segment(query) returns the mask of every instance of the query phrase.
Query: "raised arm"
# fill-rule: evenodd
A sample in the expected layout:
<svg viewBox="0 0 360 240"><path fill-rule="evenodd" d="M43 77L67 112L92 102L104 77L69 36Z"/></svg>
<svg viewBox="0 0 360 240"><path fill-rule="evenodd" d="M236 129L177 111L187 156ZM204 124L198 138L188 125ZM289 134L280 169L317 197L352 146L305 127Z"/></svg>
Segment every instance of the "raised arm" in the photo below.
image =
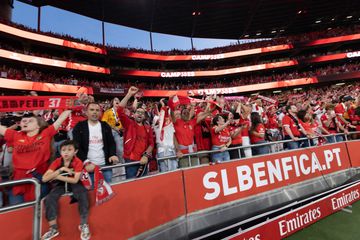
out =
<svg viewBox="0 0 360 240"><path fill-rule="evenodd" d="M63 122L68 118L71 113L71 110L66 110L60 114L58 118L53 124L53 125L56 131L57 130L58 130Z"/></svg>
<svg viewBox="0 0 360 240"><path fill-rule="evenodd" d="M131 86L128 91L128 92L125 96L121 101L120 103L120 107L121 107L125 108L127 105L127 104L131 97L135 95L139 90L139 89L133 86Z"/></svg>

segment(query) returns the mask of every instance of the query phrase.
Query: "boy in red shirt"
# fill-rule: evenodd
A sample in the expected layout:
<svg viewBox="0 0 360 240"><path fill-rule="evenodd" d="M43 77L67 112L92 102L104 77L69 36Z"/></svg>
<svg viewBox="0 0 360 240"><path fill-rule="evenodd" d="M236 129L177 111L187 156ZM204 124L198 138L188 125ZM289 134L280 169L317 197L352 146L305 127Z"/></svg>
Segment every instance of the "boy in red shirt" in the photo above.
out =
<svg viewBox="0 0 360 240"><path fill-rule="evenodd" d="M44 204L45 202L46 217L49 223L50 229L43 235L42 240L49 240L59 235L57 220L58 199L65 193L65 188L66 182L74 197L78 202L81 221L79 228L81 232L80 239L85 240L90 239L90 235L88 223L89 205L88 197L86 188L79 182L83 167L82 161L75 156L78 149L77 144L71 140L65 140L60 147L61 157L56 159L50 166L42 178L43 182L47 182L52 181L54 187L45 199Z"/></svg>

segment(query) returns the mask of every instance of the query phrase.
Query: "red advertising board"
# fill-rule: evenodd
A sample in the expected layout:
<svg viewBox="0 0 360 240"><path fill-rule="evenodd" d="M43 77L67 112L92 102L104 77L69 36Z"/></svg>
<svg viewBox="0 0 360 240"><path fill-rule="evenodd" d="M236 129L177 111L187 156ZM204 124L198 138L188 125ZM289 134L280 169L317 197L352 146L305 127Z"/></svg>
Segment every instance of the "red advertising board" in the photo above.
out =
<svg viewBox="0 0 360 240"><path fill-rule="evenodd" d="M93 89L90 87L85 87L70 85L59 84L49 83L35 82L31 81L13 80L4 78L0 78L1 84L1 88L11 89L24 90L28 90L52 92L71 93L82 93L93 94Z"/></svg>
<svg viewBox="0 0 360 240"><path fill-rule="evenodd" d="M76 42L48 36L23 30L10 26L0 23L0 31L9 34L19 37L33 40L46 43L77 49L90 52L102 54L106 54L106 50L103 49L98 47L86 44Z"/></svg>
<svg viewBox="0 0 360 240"><path fill-rule="evenodd" d="M290 44L284 44L282 45L278 45L266 47L243 50L231 52L222 53L218 54L213 54L201 55L203 54L195 55L166 55L150 54L146 53L130 52L122 53L118 56L132 58L152 60L165 61L195 61L214 60L230 58L257 54L269 52L281 51L284 50L291 49L294 47Z"/></svg>
<svg viewBox="0 0 360 240"><path fill-rule="evenodd" d="M261 224L255 226L245 231L233 235L226 238L228 240L242 240L246 239L259 240L277 240L285 238L310 225L356 202L360 199L360 183L357 183L330 195L313 202L293 211L287 213Z"/></svg>
<svg viewBox="0 0 360 240"><path fill-rule="evenodd" d="M32 239L33 214L34 212L33 207L27 207L13 211L2 213L0 213L0 230L1 238L3 239L5 238L9 240Z"/></svg>
<svg viewBox="0 0 360 240"><path fill-rule="evenodd" d="M359 152L360 146L360 141L358 140L354 141L351 141L346 143L348 152L350 159L352 168L353 167L360 167L360 150Z"/></svg>
<svg viewBox="0 0 360 240"><path fill-rule="evenodd" d="M78 63L65 61L46 58L27 55L23 54L0 49L0 57L18 61L26 62L28 63L45 65L49 66L65 68L86 71L106 74L110 74L110 69L108 68L101 67L97 66Z"/></svg>
<svg viewBox="0 0 360 240"><path fill-rule="evenodd" d="M297 183L331 173L346 169L350 167L350 163L345 143L324 146L292 151L230 162L209 167L184 170L184 177L185 189L187 196L187 209L189 213L237 200L253 195L280 188L288 185Z"/></svg>
<svg viewBox="0 0 360 240"><path fill-rule="evenodd" d="M99 206L95 206L94 200L94 194L90 193L91 199L89 221L90 230L92 235L91 239L96 240L109 239L107 240L128 239L185 215L185 203L181 170L171 173L159 175L148 178L139 179L111 186L116 195L110 200ZM71 240L78 240L80 234L78 227L80 219L76 203L69 205L70 198L64 196L59 203L59 217L58 219L60 235L56 239ZM43 222L42 227L43 233L47 230L48 226L43 216Z"/></svg>

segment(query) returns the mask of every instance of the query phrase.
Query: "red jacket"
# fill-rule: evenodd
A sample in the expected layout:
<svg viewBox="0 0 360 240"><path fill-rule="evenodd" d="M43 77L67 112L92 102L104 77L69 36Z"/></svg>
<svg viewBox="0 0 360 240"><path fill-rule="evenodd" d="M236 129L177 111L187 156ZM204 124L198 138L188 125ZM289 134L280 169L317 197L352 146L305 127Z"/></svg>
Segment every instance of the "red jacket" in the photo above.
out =
<svg viewBox="0 0 360 240"><path fill-rule="evenodd" d="M130 155L132 151L134 148L136 137L135 139L136 133L136 122L125 114L123 106L118 108L118 113L119 117L124 129L123 141L124 145L123 147L124 151L123 157L126 159L130 159ZM152 128L148 125L144 125L146 129L147 135L147 146L153 146L154 148L154 137Z"/></svg>

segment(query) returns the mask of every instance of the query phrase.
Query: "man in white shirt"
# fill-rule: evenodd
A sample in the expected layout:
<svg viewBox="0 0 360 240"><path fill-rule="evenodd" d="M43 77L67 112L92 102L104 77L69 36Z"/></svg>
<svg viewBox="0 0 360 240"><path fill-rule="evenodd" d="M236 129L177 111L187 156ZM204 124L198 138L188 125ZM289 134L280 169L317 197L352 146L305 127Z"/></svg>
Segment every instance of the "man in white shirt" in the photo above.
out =
<svg viewBox="0 0 360 240"><path fill-rule="evenodd" d="M94 171L95 165L102 167L106 165L117 164L119 160L116 154L116 148L114 139L112 133L111 127L105 122L99 121L100 114L101 112L99 104L95 103L89 103L86 108L86 114L88 119L77 123L73 130L73 138L79 145L79 149L77 155L82 161L90 160L90 164L86 165L86 170L90 173ZM104 177L105 181L111 182L112 174L112 170L111 169L107 170L102 170Z"/></svg>

